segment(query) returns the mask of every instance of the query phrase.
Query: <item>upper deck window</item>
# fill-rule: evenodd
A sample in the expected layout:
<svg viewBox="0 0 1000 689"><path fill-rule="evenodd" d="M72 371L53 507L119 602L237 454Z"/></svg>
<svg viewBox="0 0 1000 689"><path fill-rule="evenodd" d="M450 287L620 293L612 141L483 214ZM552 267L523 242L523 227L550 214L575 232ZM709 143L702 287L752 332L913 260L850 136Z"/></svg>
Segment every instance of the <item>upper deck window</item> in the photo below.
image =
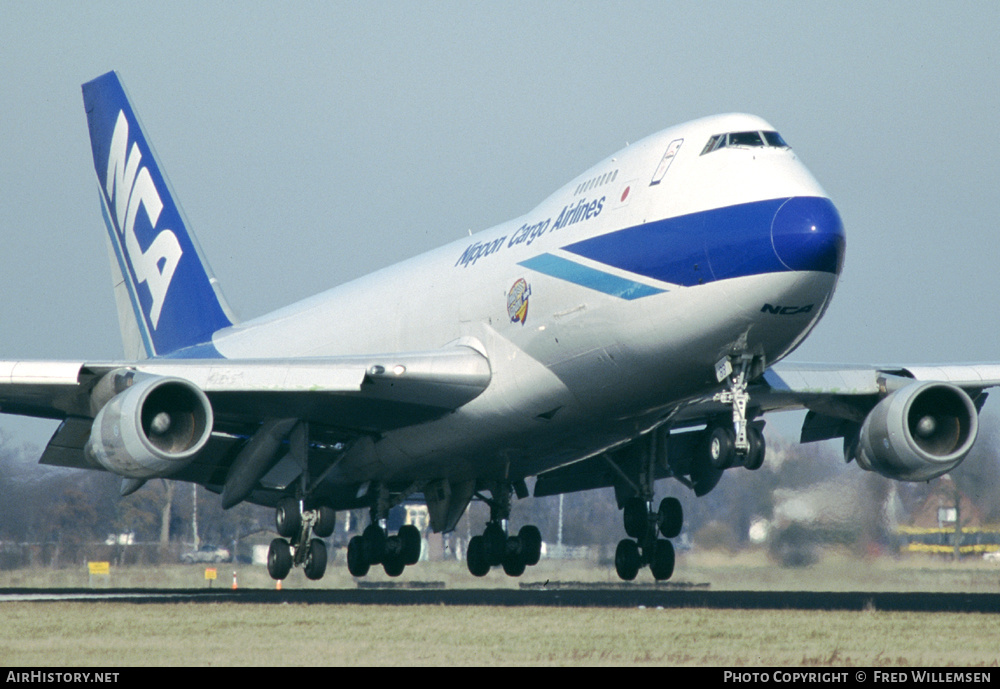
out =
<svg viewBox="0 0 1000 689"><path fill-rule="evenodd" d="M788 148L787 144L776 131L745 131L714 135L710 138L702 152L702 155L726 147L767 147Z"/></svg>

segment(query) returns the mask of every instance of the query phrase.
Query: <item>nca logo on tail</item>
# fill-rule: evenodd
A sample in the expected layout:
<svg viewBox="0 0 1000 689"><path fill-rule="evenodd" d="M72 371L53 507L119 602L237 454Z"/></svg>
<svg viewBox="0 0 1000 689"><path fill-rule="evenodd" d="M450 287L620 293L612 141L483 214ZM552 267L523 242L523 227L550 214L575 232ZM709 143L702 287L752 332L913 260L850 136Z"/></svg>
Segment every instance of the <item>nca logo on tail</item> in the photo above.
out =
<svg viewBox="0 0 1000 689"><path fill-rule="evenodd" d="M136 142L128 152L129 124L123 111L119 111L110 146L106 182L106 190L109 208L113 205L117 232L137 282L147 284L153 301L148 315L152 326L156 328L170 283L183 252L174 231L164 229L158 233L144 252L135 233L135 225L140 205L142 206L154 231L164 205L146 166L140 167L142 155Z"/></svg>

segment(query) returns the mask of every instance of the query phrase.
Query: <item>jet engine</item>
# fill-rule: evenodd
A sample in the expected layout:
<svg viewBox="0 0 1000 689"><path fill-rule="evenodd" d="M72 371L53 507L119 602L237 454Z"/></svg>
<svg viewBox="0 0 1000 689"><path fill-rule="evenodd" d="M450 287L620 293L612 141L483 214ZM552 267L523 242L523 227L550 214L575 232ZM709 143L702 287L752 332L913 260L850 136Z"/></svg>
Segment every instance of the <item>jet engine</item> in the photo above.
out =
<svg viewBox="0 0 1000 689"><path fill-rule="evenodd" d="M892 393L872 409L861 426L854 455L860 467L897 480L923 481L938 477L956 467L970 451L978 432L978 413L968 394L954 385L937 382L914 382Z"/></svg>
<svg viewBox="0 0 1000 689"><path fill-rule="evenodd" d="M178 378L115 372L107 377L115 382L115 388L128 385L101 407L94 420L90 436L85 448L86 453L107 470L124 477L140 479L169 476L189 463L207 443L213 427L213 415L210 403L203 391L188 381Z"/></svg>

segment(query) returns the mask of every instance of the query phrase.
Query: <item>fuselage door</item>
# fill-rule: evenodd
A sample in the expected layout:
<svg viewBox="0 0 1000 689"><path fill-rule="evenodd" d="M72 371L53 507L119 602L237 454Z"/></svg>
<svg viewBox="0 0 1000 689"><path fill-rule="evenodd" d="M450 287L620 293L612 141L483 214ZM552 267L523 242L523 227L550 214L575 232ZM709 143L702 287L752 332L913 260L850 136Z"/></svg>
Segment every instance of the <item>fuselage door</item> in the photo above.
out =
<svg viewBox="0 0 1000 689"><path fill-rule="evenodd" d="M658 166L650 183L650 186L658 185L664 177L683 142L683 139L675 139L669 144L668 148Z"/></svg>

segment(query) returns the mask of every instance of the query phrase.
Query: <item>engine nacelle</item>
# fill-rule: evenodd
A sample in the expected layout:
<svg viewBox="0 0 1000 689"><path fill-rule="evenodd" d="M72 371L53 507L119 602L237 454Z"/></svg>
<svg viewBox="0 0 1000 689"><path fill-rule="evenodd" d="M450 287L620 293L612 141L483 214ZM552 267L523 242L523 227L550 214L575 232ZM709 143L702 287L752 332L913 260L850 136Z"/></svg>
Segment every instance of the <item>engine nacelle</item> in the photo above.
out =
<svg viewBox="0 0 1000 689"><path fill-rule="evenodd" d="M94 420L90 437L85 448L86 453L109 471L124 477L142 479L169 476L189 463L207 443L213 427L213 412L207 396L197 386L183 379L130 373L125 377L114 372L118 383L127 379L128 387L114 396L101 407Z"/></svg>
<svg viewBox="0 0 1000 689"><path fill-rule="evenodd" d="M978 434L978 413L967 393L954 385L937 382L914 382L891 394L872 409L861 426L855 455L859 466L897 480L922 481L933 479L955 468L969 452Z"/></svg>

